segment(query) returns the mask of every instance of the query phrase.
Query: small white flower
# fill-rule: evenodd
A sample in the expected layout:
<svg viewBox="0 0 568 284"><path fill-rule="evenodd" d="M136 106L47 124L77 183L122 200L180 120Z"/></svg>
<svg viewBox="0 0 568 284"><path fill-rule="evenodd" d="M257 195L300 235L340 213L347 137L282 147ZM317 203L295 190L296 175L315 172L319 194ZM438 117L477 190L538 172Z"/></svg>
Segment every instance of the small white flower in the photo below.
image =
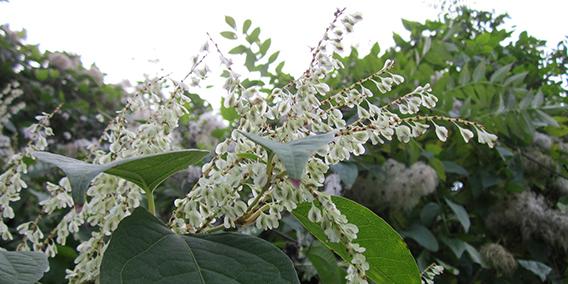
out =
<svg viewBox="0 0 568 284"><path fill-rule="evenodd" d="M431 123L433 123L435 127L435 131L437 136L440 141L444 142L447 140L448 136L448 131L446 127L442 126L439 125L433 122Z"/></svg>

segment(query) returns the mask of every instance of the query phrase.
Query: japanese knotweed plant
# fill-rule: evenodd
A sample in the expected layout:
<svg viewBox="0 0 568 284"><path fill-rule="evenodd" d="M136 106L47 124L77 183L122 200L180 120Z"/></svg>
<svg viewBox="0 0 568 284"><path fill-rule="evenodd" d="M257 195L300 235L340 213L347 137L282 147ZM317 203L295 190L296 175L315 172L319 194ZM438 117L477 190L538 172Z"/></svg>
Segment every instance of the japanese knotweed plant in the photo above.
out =
<svg viewBox="0 0 568 284"><path fill-rule="evenodd" d="M441 142L448 138L447 124L453 124L467 143L477 134L478 142L494 147L496 136L487 132L482 125L457 118L418 114L424 109L434 108L437 100L428 84L417 87L411 92L382 106L371 104L372 97L386 93L404 82L404 78L392 71L395 62L388 61L373 74L340 90L332 90L325 82L343 66L332 55L343 50L342 39L362 17L358 14L348 15L339 9L317 45L312 50L312 58L306 71L282 88L244 87L244 81L211 37L196 57L190 73L191 87L173 80L169 95L162 95L164 80L150 81L129 98L125 107L110 124L98 143L90 147L91 163L44 152L34 152L45 148L44 142L37 147L32 144L23 155L57 165L68 175L57 184L47 184L50 198L40 203L44 216L60 209L67 212L58 225L47 234L42 232L37 220L18 225L18 231L23 237L19 249L41 251L52 257L70 236L81 241L74 268L67 271L67 278L74 283L97 281L104 283L151 283L160 281L164 283L299 283L291 261L273 245L250 235L256 231L275 229L286 212L291 212L308 231L347 262L346 280L350 283L368 283L369 278L378 283L419 283L421 277L415 262L399 235L380 218L366 208L352 201L320 191L330 166L365 153L365 143L382 144L395 138L405 143L433 128ZM214 154L202 167L203 174L186 197L175 201L175 208L167 225L155 217L154 191L161 182L173 173L199 161L206 154L201 150L178 150L171 135L185 113L188 98L183 93L189 88L197 88L210 70L204 62L211 45L219 56L226 76L224 107L234 109L240 118L228 138L216 145ZM9 200L1 202L3 218L13 217L6 208L24 186L18 176L26 170L16 159L1 189L12 194ZM143 123L131 124L127 115L141 111L149 113ZM348 123L342 113L355 109L356 118ZM0 229L4 239L13 238L5 224ZM80 239L81 226L88 227L89 237ZM226 22L235 29L237 24L231 17ZM139 208L145 197L147 211ZM236 229L244 234L222 232ZM376 88L366 87L372 82Z"/></svg>

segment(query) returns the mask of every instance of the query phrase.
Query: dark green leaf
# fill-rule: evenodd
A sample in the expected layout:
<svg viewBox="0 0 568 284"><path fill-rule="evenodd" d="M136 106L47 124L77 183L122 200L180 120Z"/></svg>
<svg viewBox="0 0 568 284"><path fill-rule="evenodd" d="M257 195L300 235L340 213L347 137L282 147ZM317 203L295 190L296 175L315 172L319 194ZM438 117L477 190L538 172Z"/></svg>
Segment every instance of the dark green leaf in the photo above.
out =
<svg viewBox="0 0 568 284"><path fill-rule="evenodd" d="M62 170L67 176L71 184L73 198L76 203L82 204L87 190L92 179L103 172L123 178L136 184L146 191L152 191L161 183L170 176L176 172L184 169L193 164L200 162L209 152L201 150L190 149L188 150L175 151L120 160L105 164L100 165L96 164L90 164L79 160L47 152L34 152L33 154L38 160L55 165Z"/></svg>
<svg viewBox="0 0 568 284"><path fill-rule="evenodd" d="M337 264L337 260L334 254L326 247L319 242L318 241L314 241L306 253L306 255L315 268L318 273L320 283L341 284L346 282L345 276L345 272Z"/></svg>
<svg viewBox="0 0 568 284"><path fill-rule="evenodd" d="M236 23L234 19L230 16L225 16L225 21L231 28L236 29Z"/></svg>
<svg viewBox="0 0 568 284"><path fill-rule="evenodd" d="M28 251L24 252L0 251L0 284L33 284L38 282L43 276L44 272L48 270L48 260L46 254L39 252L30 252Z"/></svg>
<svg viewBox="0 0 568 284"><path fill-rule="evenodd" d="M430 226L438 215L440 214L441 210L440 206L436 203L430 202L425 205L422 209L420 215L421 222L426 226Z"/></svg>
<svg viewBox="0 0 568 284"><path fill-rule="evenodd" d="M486 66L484 61L481 61L476 67L474 70L472 77L472 81L474 82L478 82L484 80L485 80L485 78Z"/></svg>
<svg viewBox="0 0 568 284"><path fill-rule="evenodd" d="M452 239L445 237L441 237L440 240L450 248L454 254L458 259L461 258L461 257L463 253L466 249L466 243L463 241L459 239Z"/></svg>
<svg viewBox="0 0 568 284"><path fill-rule="evenodd" d="M455 203L450 200L444 197L445 201L454 213L459 221L463 227L466 233L468 232L471 224L470 221L468 213L462 205Z"/></svg>
<svg viewBox="0 0 568 284"><path fill-rule="evenodd" d="M186 236L175 234L160 221L142 208L137 208L131 215L123 220L112 235L110 242L103 256L100 279L102 284L125 283L278 283L299 283L293 264L287 256L272 244L256 237L234 233L228 233Z"/></svg>
<svg viewBox="0 0 568 284"><path fill-rule="evenodd" d="M381 218L367 208L355 202L340 196L332 196L332 200L337 207L347 218L350 223L357 225L359 229L358 238L355 242L367 249L364 254L371 268L367 271L368 277L378 283L420 283L420 274L417 265L404 242L395 230L391 227ZM345 260L350 261L349 256L344 245L340 243L331 243L327 238L320 225L312 222L307 217L309 209L311 208L311 203L303 203L293 212L294 216L301 222L304 227L325 245L336 253Z"/></svg>
<svg viewBox="0 0 568 284"><path fill-rule="evenodd" d="M529 260L518 260L518 263L524 268L532 272L540 278L542 282L546 281L548 275L552 270L550 267L541 262Z"/></svg>
<svg viewBox="0 0 568 284"><path fill-rule="evenodd" d="M301 180L304 174L307 162L313 154L331 142L335 136L334 132L324 134L308 136L304 138L292 141L286 144L267 139L251 133L246 133L238 131L243 135L258 144L275 153L284 165L288 176L292 179Z"/></svg>
<svg viewBox="0 0 568 284"><path fill-rule="evenodd" d="M414 240L423 247L431 251L438 251L439 247L438 242L436 238L429 229L422 225L417 224L413 224L411 227L401 233L406 237L408 237Z"/></svg>

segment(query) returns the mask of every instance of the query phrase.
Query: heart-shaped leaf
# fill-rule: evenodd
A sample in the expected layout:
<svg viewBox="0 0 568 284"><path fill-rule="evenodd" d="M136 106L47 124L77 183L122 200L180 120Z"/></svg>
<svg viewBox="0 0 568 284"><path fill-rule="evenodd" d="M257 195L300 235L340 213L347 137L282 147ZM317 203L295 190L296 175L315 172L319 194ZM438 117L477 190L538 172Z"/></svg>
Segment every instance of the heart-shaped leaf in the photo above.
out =
<svg viewBox="0 0 568 284"><path fill-rule="evenodd" d="M292 141L285 144L261 137L255 134L240 132L243 135L258 144L275 153L285 166L288 176L292 179L299 180L303 177L308 159L317 151L321 149L331 142L335 136L334 132L324 134L308 136L304 138Z"/></svg>
<svg viewBox="0 0 568 284"><path fill-rule="evenodd" d="M48 260L45 254L38 252L28 252L30 251L22 252L0 251L0 284L30 284L37 283L42 277L44 273L48 268Z"/></svg>
<svg viewBox="0 0 568 284"><path fill-rule="evenodd" d="M378 283L420 283L420 273L415 261L403 240L397 232L381 218L367 208L355 202L340 196L332 196L332 199L336 206L347 218L349 222L356 225L359 229L358 238L354 241L366 249L364 254L371 268L367 272L368 277ZM305 228L309 231L325 245L336 253L347 262L350 257L345 247L342 243L331 243L327 238L320 225L312 222L308 218L308 213L311 207L311 203L302 203L293 212L294 216L302 223Z"/></svg>
<svg viewBox="0 0 568 284"><path fill-rule="evenodd" d="M120 160L114 161L110 163L100 165L88 163L64 156L47 152L34 152L33 154L38 160L55 165L62 170L67 176L71 184L72 190L72 195L76 204L83 204L85 194L91 181L98 175L103 172L123 178L136 184L146 191L152 191L163 181L176 172L185 169L190 165L198 163L206 156L208 152L201 150L189 149L187 150L175 151Z"/></svg>
<svg viewBox="0 0 568 284"><path fill-rule="evenodd" d="M137 208L131 215L123 220L112 235L110 242L103 256L100 280L102 284L125 283L275 283L299 283L296 272L290 259L274 245L257 237L234 233L226 233L188 236L175 234L159 220L142 208Z"/></svg>

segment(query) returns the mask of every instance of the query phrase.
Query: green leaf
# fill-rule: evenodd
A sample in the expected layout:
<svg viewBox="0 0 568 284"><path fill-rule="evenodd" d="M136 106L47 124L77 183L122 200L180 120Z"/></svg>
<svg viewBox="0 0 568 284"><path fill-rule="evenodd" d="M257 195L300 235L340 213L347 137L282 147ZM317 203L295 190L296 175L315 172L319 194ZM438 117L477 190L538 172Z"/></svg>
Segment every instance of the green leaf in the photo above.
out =
<svg viewBox="0 0 568 284"><path fill-rule="evenodd" d="M503 84L504 86L508 86L512 84L514 84L518 82L522 82L524 79L528 74L528 72L520 72L522 73L515 74L506 79L504 83Z"/></svg>
<svg viewBox="0 0 568 284"><path fill-rule="evenodd" d="M234 19L230 16L225 16L225 21L231 28L236 29L236 23Z"/></svg>
<svg viewBox="0 0 568 284"><path fill-rule="evenodd" d="M454 213L459 221L463 227L466 233L468 232L471 224L470 221L468 213L462 205L455 203L450 200L444 197L445 201Z"/></svg>
<svg viewBox="0 0 568 284"><path fill-rule="evenodd" d="M484 80L485 78L486 66L484 61L481 61L476 67L474 70L472 77L472 81L474 82L478 82Z"/></svg>
<svg viewBox="0 0 568 284"><path fill-rule="evenodd" d="M35 71L34 69L35 77L40 81L44 81L48 79L49 77L49 71L46 69L36 69Z"/></svg>
<svg viewBox="0 0 568 284"><path fill-rule="evenodd" d="M237 39L237 35L234 32L230 31L224 31L219 34L225 38L232 40Z"/></svg>
<svg viewBox="0 0 568 284"><path fill-rule="evenodd" d="M271 43L271 39L267 39L260 45L259 52L264 56L270 47Z"/></svg>
<svg viewBox="0 0 568 284"><path fill-rule="evenodd" d="M246 34L252 23L250 19L246 19L243 23L243 28L242 26L243 32L244 33Z"/></svg>
<svg viewBox="0 0 568 284"><path fill-rule="evenodd" d="M491 76L490 78L490 82L495 83L502 82L510 70L512 66L512 64L508 64L508 65L503 66L495 71Z"/></svg>
<svg viewBox="0 0 568 284"><path fill-rule="evenodd" d="M478 250L474 247L468 243L466 241L465 246L465 248L468 253L469 254L472 261L479 264L484 268L488 268L487 264L483 261L483 259L480 254Z"/></svg>
<svg viewBox="0 0 568 284"><path fill-rule="evenodd" d="M293 264L287 256L272 244L257 237L234 233L227 233L185 236L175 234L160 221L142 208L137 208L130 216L121 221L116 231L112 234L110 242L103 256L100 272L100 282L104 284L125 283L281 283L299 283Z"/></svg>
<svg viewBox="0 0 568 284"><path fill-rule="evenodd" d="M518 263L524 268L532 272L536 275L544 282L547 278L548 274L553 270L550 267L541 262L529 260L518 260Z"/></svg>
<svg viewBox="0 0 568 284"><path fill-rule="evenodd" d="M314 241L306 253L306 255L315 268L318 273L320 283L341 284L346 282L345 276L345 272L337 265L337 260L334 254L326 247L319 242L318 241Z"/></svg>
<svg viewBox="0 0 568 284"><path fill-rule="evenodd" d="M259 35L261 30L258 27L254 29L249 36L247 36L246 40L251 44L258 40Z"/></svg>
<svg viewBox="0 0 568 284"><path fill-rule="evenodd" d="M222 98L221 101L220 113L222 118L226 120L231 123L235 121L240 117L238 113L234 107L232 107L226 108L224 105L224 98Z"/></svg>
<svg viewBox="0 0 568 284"><path fill-rule="evenodd" d="M46 254L39 252L31 252L27 251L23 252L3 251L0 250L0 284L30 284L37 283L43 276L44 272L48 270L48 260Z"/></svg>
<svg viewBox="0 0 568 284"><path fill-rule="evenodd" d="M341 162L330 166L332 170L332 171L337 174L338 174L341 180L347 189L349 189L352 187L356 180L359 172L356 164L354 163Z"/></svg>
<svg viewBox="0 0 568 284"><path fill-rule="evenodd" d="M466 85L471 79L471 77L468 65L465 65L461 71L460 70L459 83L461 86Z"/></svg>
<svg viewBox="0 0 568 284"><path fill-rule="evenodd" d="M454 254L458 259L461 258L461 257L463 253L466 249L466 243L463 241L459 239L452 239L445 237L441 236L443 237L440 237L440 240L450 248Z"/></svg>
<svg viewBox="0 0 568 284"><path fill-rule="evenodd" d="M279 54L279 51L277 51L273 53L268 59L268 64L273 63L277 58Z"/></svg>
<svg viewBox="0 0 568 284"><path fill-rule="evenodd" d="M426 226L430 226L438 215L441 213L441 209L439 205L436 203L430 202L423 207L420 213L420 219L422 223Z"/></svg>
<svg viewBox="0 0 568 284"><path fill-rule="evenodd" d="M359 228L358 239L354 242L367 249L364 254L370 266L367 275L373 280L378 283L420 283L420 273L416 264L410 252L398 233L381 218L367 208L355 202L340 196L331 196L332 200L339 210L346 216L348 221ZM326 246L336 253L346 261L350 260L349 255L345 247L342 243L331 243L327 238L320 225L312 222L308 218L308 212L312 206L311 203L301 203L293 212L294 216L298 219L303 226Z"/></svg>
<svg viewBox="0 0 568 284"><path fill-rule="evenodd" d="M324 134L308 136L304 138L292 141L286 144L267 139L254 134L238 131L243 135L258 144L275 153L285 166L287 174L291 179L299 180L303 177L308 160L313 154L331 142L335 136L334 132Z"/></svg>
<svg viewBox="0 0 568 284"><path fill-rule="evenodd" d="M209 152L201 150L188 149L138 157L114 161L110 163L100 165L96 164L91 164L71 158L47 152L34 152L33 154L38 160L55 165L62 170L67 176L71 184L73 198L76 203L82 204L87 190L92 180L98 175L103 172L123 178L136 184L141 187L144 191L152 191L167 178L176 172L186 168L201 161Z"/></svg>
<svg viewBox="0 0 568 284"><path fill-rule="evenodd" d="M414 240L423 247L434 252L439 250L439 244L436 238L429 229L422 225L418 224L414 224L406 230L402 231L402 234L406 237L410 238Z"/></svg>
<svg viewBox="0 0 568 284"><path fill-rule="evenodd" d="M246 53L247 49L248 50L244 45L240 45L235 47L229 51L229 54L239 54Z"/></svg>

